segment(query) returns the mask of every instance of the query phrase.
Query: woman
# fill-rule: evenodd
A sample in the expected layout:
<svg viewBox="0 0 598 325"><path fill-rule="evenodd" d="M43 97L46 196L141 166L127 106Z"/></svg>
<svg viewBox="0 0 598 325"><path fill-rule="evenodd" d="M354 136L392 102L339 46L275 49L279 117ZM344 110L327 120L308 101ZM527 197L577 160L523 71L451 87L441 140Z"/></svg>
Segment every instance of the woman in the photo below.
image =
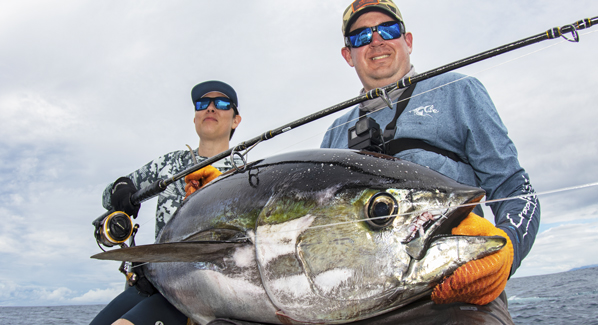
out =
<svg viewBox="0 0 598 325"><path fill-rule="evenodd" d="M107 186L103 194L103 206L107 209L122 211L132 216L137 214L140 206L131 204L130 197L137 189L145 187L158 180L168 178L183 171L200 162L229 149L229 142L241 119L238 110L238 102L235 90L229 85L220 81L207 81L197 85L192 89L191 96L195 108L194 123L196 132L199 138L199 147L195 150L180 150L168 153L152 161L135 171ZM172 324L187 324L187 318L166 300L141 274L136 284L129 287L102 310L91 323L91 325ZM187 185L182 179L172 184L159 195L156 212L156 236L180 206L185 197L232 167L231 161L227 158L202 169L186 177Z"/></svg>

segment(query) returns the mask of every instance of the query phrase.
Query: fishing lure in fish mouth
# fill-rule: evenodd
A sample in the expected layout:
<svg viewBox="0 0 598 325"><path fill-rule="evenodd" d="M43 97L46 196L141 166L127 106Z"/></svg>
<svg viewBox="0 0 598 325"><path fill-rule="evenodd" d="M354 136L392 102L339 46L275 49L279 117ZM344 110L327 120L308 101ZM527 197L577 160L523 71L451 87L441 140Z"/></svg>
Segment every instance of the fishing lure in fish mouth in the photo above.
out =
<svg viewBox="0 0 598 325"><path fill-rule="evenodd" d="M418 233L420 237L424 237L426 229L430 229L434 222L440 219L442 220L447 218L445 214L442 213L435 210L430 211L426 211L419 215L410 225L408 229L410 235L401 242L405 243L405 244L413 240Z"/></svg>

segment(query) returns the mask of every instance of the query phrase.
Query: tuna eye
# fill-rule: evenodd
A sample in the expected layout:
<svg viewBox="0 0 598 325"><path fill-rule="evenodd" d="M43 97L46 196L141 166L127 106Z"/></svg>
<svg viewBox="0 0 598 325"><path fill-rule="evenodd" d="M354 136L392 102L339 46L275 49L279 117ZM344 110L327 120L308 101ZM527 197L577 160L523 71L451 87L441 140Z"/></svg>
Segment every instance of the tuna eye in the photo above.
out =
<svg viewBox="0 0 598 325"><path fill-rule="evenodd" d="M366 221L372 229L379 229L387 226L391 224L395 217L390 215L397 214L398 206L397 202L394 197L389 194L384 192L380 192L371 198L366 206Z"/></svg>

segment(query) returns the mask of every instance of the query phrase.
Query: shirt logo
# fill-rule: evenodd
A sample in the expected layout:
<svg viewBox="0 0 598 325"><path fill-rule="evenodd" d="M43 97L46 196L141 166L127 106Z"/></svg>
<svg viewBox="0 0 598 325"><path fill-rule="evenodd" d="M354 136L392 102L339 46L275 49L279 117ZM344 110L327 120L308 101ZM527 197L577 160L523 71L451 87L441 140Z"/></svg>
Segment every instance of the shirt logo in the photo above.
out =
<svg viewBox="0 0 598 325"><path fill-rule="evenodd" d="M425 116L432 117L431 113L432 114L438 113L439 111L434 108L434 105L429 105L425 106L421 106L410 111L409 112L417 116Z"/></svg>

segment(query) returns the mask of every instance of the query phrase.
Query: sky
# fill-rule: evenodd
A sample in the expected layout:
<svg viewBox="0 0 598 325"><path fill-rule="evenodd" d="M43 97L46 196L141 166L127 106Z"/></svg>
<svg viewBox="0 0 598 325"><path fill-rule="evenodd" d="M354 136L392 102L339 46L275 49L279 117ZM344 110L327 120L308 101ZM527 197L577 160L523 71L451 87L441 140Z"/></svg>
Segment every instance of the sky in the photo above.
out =
<svg viewBox="0 0 598 325"><path fill-rule="evenodd" d="M230 144L235 144L359 95L361 85L354 70L342 59L341 14L350 1L199 0L183 1L0 0L0 306L106 304L124 288L124 278L117 270L120 263L94 260L88 257L100 251L95 242L91 222L102 213L101 194L107 184L166 152L197 146L190 91L195 84L210 79L224 80L237 90L242 121ZM598 182L598 71L595 56L598 51L598 26L581 31L579 44L560 39L546 41L457 70L480 79L490 94L518 150L521 165L526 169L536 190L540 193ZM412 61L418 73L585 18L598 16L598 3L594 0L492 1L396 0L414 39ZM514 276L519 277L560 272L587 265L598 264L598 186L541 195L542 223L534 246ZM249 161L280 153L318 147L326 129L341 112L301 127L261 144L249 153ZM144 202L136 222L141 225L137 243L153 242L155 199Z"/></svg>

